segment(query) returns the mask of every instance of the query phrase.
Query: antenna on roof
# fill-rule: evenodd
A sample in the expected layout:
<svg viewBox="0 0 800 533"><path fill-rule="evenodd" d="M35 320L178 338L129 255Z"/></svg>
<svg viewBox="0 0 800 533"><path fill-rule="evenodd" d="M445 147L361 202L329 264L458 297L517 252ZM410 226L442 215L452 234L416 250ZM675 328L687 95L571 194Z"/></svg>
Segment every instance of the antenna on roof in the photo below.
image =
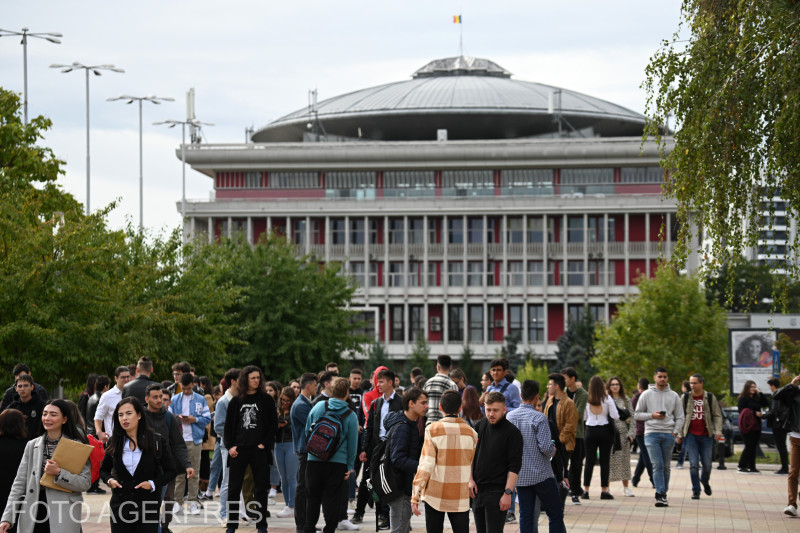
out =
<svg viewBox="0 0 800 533"><path fill-rule="evenodd" d="M572 132L584 137L583 133L575 129L567 119L562 114L562 89L553 89L548 96L548 114L553 115L553 121L558 124L558 136L562 137L565 135L563 131L562 124L566 124Z"/></svg>
<svg viewBox="0 0 800 533"><path fill-rule="evenodd" d="M190 139L190 143L194 144L198 142L197 127L192 122L196 121L195 108L195 95L194 88L190 88L186 96L186 119L189 123Z"/></svg>
<svg viewBox="0 0 800 533"><path fill-rule="evenodd" d="M245 134L246 140L245 138L245 143L251 143L252 141L252 136L254 133L254 126L251 124L250 126L245 128Z"/></svg>
<svg viewBox="0 0 800 533"><path fill-rule="evenodd" d="M308 129L312 130L312 134L314 135L314 142L320 142L320 129L322 132L323 136L327 136L326 132L319 119L318 114L317 101L318 91L316 88L309 91L308 98L309 96L309 114L312 118L312 120L308 125Z"/></svg>

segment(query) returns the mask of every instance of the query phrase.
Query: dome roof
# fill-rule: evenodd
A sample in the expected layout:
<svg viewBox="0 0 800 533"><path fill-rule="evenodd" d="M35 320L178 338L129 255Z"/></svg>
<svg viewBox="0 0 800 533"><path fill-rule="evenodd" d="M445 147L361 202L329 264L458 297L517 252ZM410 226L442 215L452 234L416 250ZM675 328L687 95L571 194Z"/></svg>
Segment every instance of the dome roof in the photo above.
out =
<svg viewBox="0 0 800 533"><path fill-rule="evenodd" d="M318 130L324 137L396 141L409 140L436 140L438 129L446 129L450 140L475 139L507 139L557 135L559 131L578 136L641 136L644 124L644 116L621 106L577 92L537 83L511 79L511 73L486 58L455 57L432 61L414 73L412 79L372 87L333 97L317 104ZM315 118L307 107L278 119L259 130L251 137L254 142L302 142Z"/></svg>

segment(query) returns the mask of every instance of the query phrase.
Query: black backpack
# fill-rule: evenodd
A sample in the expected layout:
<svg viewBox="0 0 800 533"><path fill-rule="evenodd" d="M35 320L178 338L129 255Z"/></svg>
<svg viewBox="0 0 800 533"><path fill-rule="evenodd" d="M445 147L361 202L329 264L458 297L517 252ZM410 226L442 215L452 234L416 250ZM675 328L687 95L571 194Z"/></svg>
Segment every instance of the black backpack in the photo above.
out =
<svg viewBox="0 0 800 533"><path fill-rule="evenodd" d="M370 473L371 495L376 503L386 504L402 496L403 492L402 487L402 480L399 480L391 464L389 449L389 443L396 427L404 422L400 422L392 427L386 435L385 439L379 442L373 450L369 467Z"/></svg>
<svg viewBox="0 0 800 533"><path fill-rule="evenodd" d="M329 399L325 399L325 412L312 425L307 436L307 452L313 455L322 461L329 461L340 447L341 434L343 431L343 424L342 417L337 413L329 409L328 404Z"/></svg>

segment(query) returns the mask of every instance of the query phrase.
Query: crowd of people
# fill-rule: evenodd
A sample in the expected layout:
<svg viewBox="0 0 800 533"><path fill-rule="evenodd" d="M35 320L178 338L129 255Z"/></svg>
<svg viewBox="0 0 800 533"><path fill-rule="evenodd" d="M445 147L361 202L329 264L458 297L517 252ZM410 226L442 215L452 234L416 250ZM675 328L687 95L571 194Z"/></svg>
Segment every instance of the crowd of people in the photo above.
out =
<svg viewBox="0 0 800 533"><path fill-rule="evenodd" d="M322 512L325 532L359 529L368 505L375 505L379 529L408 533L412 516L424 512L426 532L442 532L446 515L454 533L468 532L471 514L478 533L503 531L505 524L519 520L520 532L536 531L540 511L547 513L550 532L563 532L566 502L579 506L588 499L615 500L612 483L621 482L622 496L631 497L646 471L655 490L654 506L669 507L670 466L674 447L680 444L689 462L693 499L711 495L711 462L716 442L723 438L723 415L718 397L705 389L703 375L693 374L683 395L671 390L667 368L655 368L653 382L641 377L631 398L619 377L589 376L586 388L573 367L547 375L547 383L515 379L505 358L493 359L477 390L447 356L439 356L432 377L412 368L405 390L394 370L381 365L367 377L358 367L342 378L335 362L319 373L306 372L286 385L269 380L258 366L230 369L218 380L196 375L189 362L175 363L170 381L153 382L153 362L144 356L136 365L116 367L113 378L91 374L78 401L51 398L23 363L13 368L15 383L5 392L0 409L0 451L5 459L0 478L0 532L81 532L81 515L72 508L83 503L82 493L106 494L99 481L110 489L110 531L167 532L176 514L199 515L205 503L218 497L219 518L230 533L246 522L264 533L278 489L286 504L277 517L293 518L298 532L313 533ZM749 381L737 400L745 446L739 464L739 473L759 474L754 460L765 406L782 462L779 474L788 474L788 515L796 516L800 455L800 375L786 386L770 380L771 401ZM58 464L61 441L86 444L87 461L71 472ZM639 461L631 472L631 446L638 447ZM596 464L600 472L599 492L591 488Z"/></svg>

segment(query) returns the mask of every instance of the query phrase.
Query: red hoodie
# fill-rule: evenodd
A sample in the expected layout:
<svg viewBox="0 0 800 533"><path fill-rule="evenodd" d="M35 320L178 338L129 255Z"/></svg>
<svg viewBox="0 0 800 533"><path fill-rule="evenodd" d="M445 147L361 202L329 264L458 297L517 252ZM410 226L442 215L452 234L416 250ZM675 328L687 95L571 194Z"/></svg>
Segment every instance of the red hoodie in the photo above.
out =
<svg viewBox="0 0 800 533"><path fill-rule="evenodd" d="M380 366L375 369L373 374L371 383L373 387L367 392L363 396L363 400L365 419L367 419L369 414L369 409L372 402L376 399L381 396L381 392L379 390L377 386L377 374L381 371L388 368L384 366Z"/></svg>

